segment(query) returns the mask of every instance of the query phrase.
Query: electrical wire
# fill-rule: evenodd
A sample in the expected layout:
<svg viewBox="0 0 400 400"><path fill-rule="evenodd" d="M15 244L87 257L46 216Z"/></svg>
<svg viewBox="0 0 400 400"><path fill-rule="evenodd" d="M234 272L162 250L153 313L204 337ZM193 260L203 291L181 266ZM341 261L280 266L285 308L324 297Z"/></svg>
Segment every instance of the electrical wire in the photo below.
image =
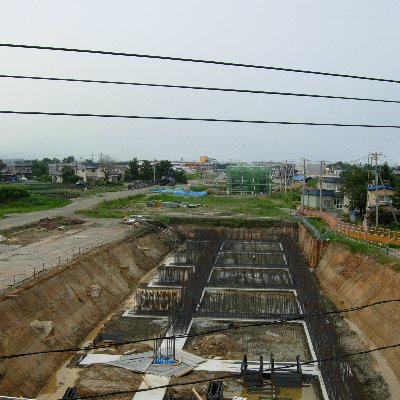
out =
<svg viewBox="0 0 400 400"><path fill-rule="evenodd" d="M212 329L197 333L176 335L159 337L155 338L155 337L130 341L126 341L121 343L113 343L96 346L88 346L62 349L48 350L35 352L4 355L0 355L0 360L10 359L28 356L55 353L70 352L89 351L95 349L110 348L119 347L124 345L141 343L154 340L165 339L171 339L190 338L217 333L234 329L239 329L235 326L229 326L225 328ZM358 311L370 307L389 303L400 302L400 298L398 299L392 299L384 300L364 305L343 309L318 313L308 314L302 314L298 316L274 321L258 322L241 325L238 328L243 328L275 325L288 322L302 320L306 318L321 316Z"/></svg>
<svg viewBox="0 0 400 400"><path fill-rule="evenodd" d="M307 70L270 66L240 63L222 61L198 59L178 57L141 54L88 49L83 49L59 47L34 45L18 44L4 43L0 43L0 47L17 48L40 50L81 53L105 55L141 58L184 62L197 63L226 66L258 69L278 71L295 73L308 74L333 77L354 79L392 83L400 83L400 81L391 79L344 74Z"/></svg>
<svg viewBox="0 0 400 400"><path fill-rule="evenodd" d="M163 120L187 121L206 122L215 122L238 123L259 124L282 125L322 126L343 127L377 128L383 128L400 129L400 125L384 125L362 124L329 123L305 122L274 121L258 120L225 119L209 118L174 117L160 116L143 116L133 115L111 114L72 113L58 112L21 111L8 110L1 110L0 114L33 115L59 116L80 117L114 118L131 119Z"/></svg>
<svg viewBox="0 0 400 400"><path fill-rule="evenodd" d="M371 102L393 103L400 104L399 100L376 99L355 97L340 96L313 94L284 92L242 89L209 87L197 86L177 85L165 84L145 83L118 81L98 80L84 79L48 77L0 74L0 78L26 79L27 80L38 80L62 82L83 83L95 83L99 84L122 85L148 87L181 89L228 92L254 94L273 95L285 96L304 97L315 98L332 99L347 100Z"/></svg>
<svg viewBox="0 0 400 400"><path fill-rule="evenodd" d="M165 389L173 387L192 385L203 383L205 383L216 380L228 379L238 375L241 376L246 375L246 373L232 373L228 375L210 378L187 382L169 384L146 388L123 391L108 392L103 394L87 396L77 397L77 399L85 400L117 395L128 394L133 394L141 392L145 392L158 389ZM379 351L400 347L400 343L389 345L375 348L341 355L327 358L316 359L299 363L300 366L333 361L360 355L364 355ZM296 364L287 365L278 367L274 367L274 371L292 368ZM263 369L263 372L272 372L271 368ZM252 372L248 374L254 373L252 370Z"/></svg>

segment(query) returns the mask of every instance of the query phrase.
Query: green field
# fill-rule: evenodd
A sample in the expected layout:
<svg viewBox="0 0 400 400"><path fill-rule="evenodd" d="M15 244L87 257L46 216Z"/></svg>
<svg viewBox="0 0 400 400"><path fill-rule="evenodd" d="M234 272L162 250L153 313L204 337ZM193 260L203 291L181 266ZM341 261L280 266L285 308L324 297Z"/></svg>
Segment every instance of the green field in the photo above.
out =
<svg viewBox="0 0 400 400"><path fill-rule="evenodd" d="M209 195L200 197L184 196L180 196L168 194L140 194L121 199L101 202L94 208L80 212L91 217L113 217L121 218L128 214L141 213L154 213L161 216L171 215L179 213L202 215L206 213L218 215L250 216L269 217L287 217L288 214L281 208L292 208L292 202L289 195L278 194L270 196L245 196ZM146 202L152 200L161 200L165 202L185 202L197 204L201 204L203 207L193 208L150 208L146 206Z"/></svg>
<svg viewBox="0 0 400 400"><path fill-rule="evenodd" d="M4 218L6 214L27 212L44 210L53 208L62 207L69 204L69 200L64 198L52 198L36 194L30 194L29 197L22 198L14 201L0 204L0 218Z"/></svg>

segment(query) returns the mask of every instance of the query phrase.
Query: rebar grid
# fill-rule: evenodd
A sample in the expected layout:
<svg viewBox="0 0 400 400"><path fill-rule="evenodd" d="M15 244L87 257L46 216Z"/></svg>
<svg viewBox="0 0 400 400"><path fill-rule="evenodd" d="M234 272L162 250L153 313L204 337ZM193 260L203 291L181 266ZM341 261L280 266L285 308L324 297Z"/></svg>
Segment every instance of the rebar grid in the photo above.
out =
<svg viewBox="0 0 400 400"><path fill-rule="evenodd" d="M246 241L238 241L226 240L223 244L221 250L226 251L249 252L282 252L282 250L279 242L268 242L252 240Z"/></svg>
<svg viewBox="0 0 400 400"><path fill-rule="evenodd" d="M171 285L180 285L188 280L190 275L193 271L194 267L186 266L172 266L168 265L158 270L157 283L166 285L170 284Z"/></svg>
<svg viewBox="0 0 400 400"><path fill-rule="evenodd" d="M289 289L293 288L293 281L287 269L280 268L282 269L246 268L221 268L215 267L212 272L211 277L207 286L222 287L258 288L270 288Z"/></svg>
<svg viewBox="0 0 400 400"><path fill-rule="evenodd" d="M299 309L293 292L265 292L255 291L249 292L233 290L231 291L208 291L206 292L201 305L196 315L198 317L228 318L239 319L254 319L283 318L290 318L299 314Z"/></svg>
<svg viewBox="0 0 400 400"><path fill-rule="evenodd" d="M134 295L133 300L133 308L136 314L141 315L151 314L152 315L164 315L170 310L174 309L179 301L180 295L178 290L170 289L138 289Z"/></svg>

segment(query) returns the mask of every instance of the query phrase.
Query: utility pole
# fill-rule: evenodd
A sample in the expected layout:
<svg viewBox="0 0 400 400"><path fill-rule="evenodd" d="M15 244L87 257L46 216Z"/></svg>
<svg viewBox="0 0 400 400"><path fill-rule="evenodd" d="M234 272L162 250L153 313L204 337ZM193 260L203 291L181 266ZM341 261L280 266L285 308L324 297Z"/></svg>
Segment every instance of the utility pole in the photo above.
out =
<svg viewBox="0 0 400 400"><path fill-rule="evenodd" d="M156 160L154 157L153 168L153 182L155 185L156 179Z"/></svg>
<svg viewBox="0 0 400 400"><path fill-rule="evenodd" d="M304 211L304 193L306 181L306 165L305 167L306 161L310 161L308 160L303 158L303 183L301 200L301 208L303 213Z"/></svg>
<svg viewBox="0 0 400 400"><path fill-rule="evenodd" d="M284 191L285 195L287 191L287 166L288 168L287 160L285 160L284 178Z"/></svg>
<svg viewBox="0 0 400 400"><path fill-rule="evenodd" d="M322 190L323 172L323 165L325 162L325 160L319 161L320 163L320 188L319 192L320 204L319 209L321 213L322 211Z"/></svg>
<svg viewBox="0 0 400 400"><path fill-rule="evenodd" d="M382 156L382 153L378 153L377 152L373 153L370 153L369 155L371 159L371 163L374 159L375 163L375 210L375 214L376 212L375 218L376 216L375 221L376 227L378 227L379 218L378 215L378 159L381 154Z"/></svg>

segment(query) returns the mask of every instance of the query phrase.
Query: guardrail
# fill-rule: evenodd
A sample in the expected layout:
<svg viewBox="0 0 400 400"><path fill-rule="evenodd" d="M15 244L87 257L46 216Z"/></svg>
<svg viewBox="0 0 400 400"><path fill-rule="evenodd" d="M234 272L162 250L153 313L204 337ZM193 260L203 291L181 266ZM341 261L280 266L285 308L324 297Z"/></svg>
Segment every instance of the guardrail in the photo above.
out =
<svg viewBox="0 0 400 400"><path fill-rule="evenodd" d="M308 231L315 237L319 240L326 240L326 235L325 235L319 231L316 227L309 222L306 217L302 216L297 216L296 215L295 220L301 221Z"/></svg>
<svg viewBox="0 0 400 400"><path fill-rule="evenodd" d="M4 292L9 289L17 286L27 280L41 276L50 270L63 265L73 260L82 254L89 252L102 245L122 238L128 235L131 231L130 229L119 233L105 236L99 239L88 242L78 247L72 248L71 250L64 252L41 263L36 265L27 267L11 275L1 278L0 279L0 293Z"/></svg>

